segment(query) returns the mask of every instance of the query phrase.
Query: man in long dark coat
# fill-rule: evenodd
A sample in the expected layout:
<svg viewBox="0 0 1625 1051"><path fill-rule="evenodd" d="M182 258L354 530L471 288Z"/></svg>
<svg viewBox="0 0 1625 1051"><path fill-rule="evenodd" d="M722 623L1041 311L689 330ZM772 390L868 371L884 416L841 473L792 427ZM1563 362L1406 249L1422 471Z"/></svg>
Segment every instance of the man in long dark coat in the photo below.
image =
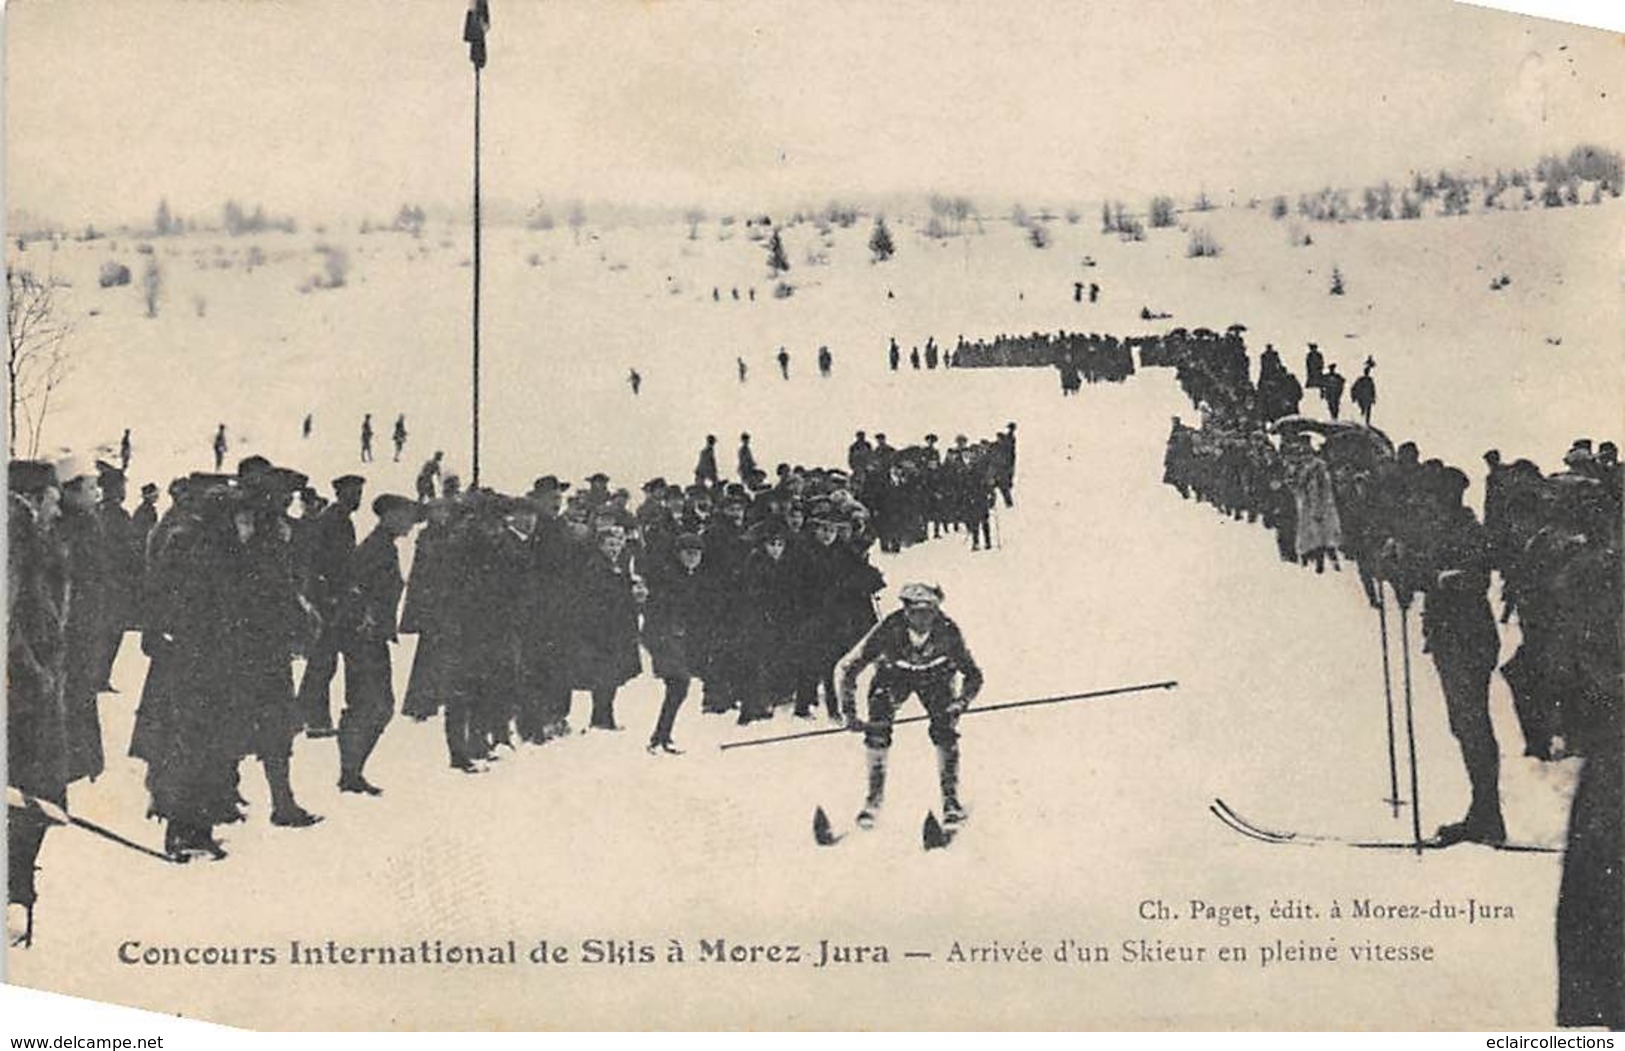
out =
<svg viewBox="0 0 1625 1051"><path fill-rule="evenodd" d="M109 554L97 512L100 495L96 477L86 469L58 467L62 485L62 516L56 528L66 548L69 595L65 636L64 705L67 736L68 781L99 776L104 770L104 754L97 699L102 677L109 601Z"/></svg>
<svg viewBox="0 0 1625 1051"><path fill-rule="evenodd" d="M306 538L305 596L324 623L320 635L307 651L307 661L298 696L309 737L328 737L334 734L331 710L330 685L337 670L340 647L337 625L341 601L349 587L349 575L357 543L352 515L359 509L366 480L354 474L333 479L336 500L317 517Z"/></svg>
<svg viewBox="0 0 1625 1051"><path fill-rule="evenodd" d="M540 744L568 734L571 685L572 610L576 602L575 575L585 553L586 541L571 536L571 528L560 515L563 493L569 486L550 474L538 479L529 496L539 509L524 580L521 585L518 617L521 703L517 726L524 739Z"/></svg>
<svg viewBox="0 0 1625 1051"><path fill-rule="evenodd" d="M272 802L271 824L286 827L307 827L321 820L299 805L292 789L290 766L293 740L304 724L294 693L291 666L292 652L316 618L299 594L285 512L293 492L305 481L301 475L292 486L278 485L276 479L246 484L233 514L234 542L229 545L226 646L218 658L229 680L226 700L235 711L241 754L258 757L264 770Z"/></svg>
<svg viewBox="0 0 1625 1051"><path fill-rule="evenodd" d="M643 641L651 656L653 671L666 687L662 703L647 749L653 753L681 754L672 737L679 710L686 699L693 679L707 677L719 596L706 558L704 538L687 532L677 537L673 547L662 560L651 564L648 580L649 592L643 623Z"/></svg>
<svg viewBox="0 0 1625 1051"><path fill-rule="evenodd" d="M97 462L101 499L96 510L101 529L101 540L106 578L102 585L104 592L100 646L94 676L99 692L113 691L110 674L125 633L133 624L141 565L132 542L133 527L130 514L123 507L127 491L126 477L123 471L109 464Z"/></svg>
<svg viewBox="0 0 1625 1051"><path fill-rule="evenodd" d="M237 768L242 752L227 703L235 696L222 655L229 653L230 607L242 597L234 595L231 559L233 494L223 476L192 476L179 499L154 534L149 569L149 601L145 612L142 651L150 658L130 747L130 756L146 761L150 816L166 821L165 851L180 861L202 853L220 859L226 854L212 833L215 825L240 821Z"/></svg>
<svg viewBox="0 0 1625 1051"><path fill-rule="evenodd" d="M1438 498L1446 516L1437 524L1429 561L1436 578L1427 589L1422 621L1424 640L1439 673L1451 730L1460 746L1471 789L1471 801L1464 819L1439 828L1436 839L1445 844L1467 841L1496 844L1506 839L1498 782L1500 756L1489 713L1489 683L1497 662L1500 641L1488 599L1489 576L1488 541L1471 510L1460 504L1468 480L1461 472L1449 467L1438 477Z"/></svg>
<svg viewBox="0 0 1625 1051"><path fill-rule="evenodd" d="M20 944L31 942L36 891L36 862L52 818L37 800L54 807L65 807L69 780L63 691L64 627L69 597L62 548L53 534L61 497L53 467L43 462L11 461L8 471L8 656L6 694L7 742L7 785L21 794L19 799L8 793L7 822L8 866L8 902L21 905L28 914Z"/></svg>
<svg viewBox="0 0 1625 1051"><path fill-rule="evenodd" d="M397 640L399 605L404 586L396 542L408 534L421 517L418 503L390 493L375 498L372 507L379 523L353 554L340 614L339 642L345 658L345 707L338 727L341 791L379 796L382 790L365 779L364 767L395 708L389 646Z"/></svg>
<svg viewBox="0 0 1625 1051"><path fill-rule="evenodd" d="M590 691L592 703L589 727L601 730L619 730L613 705L619 688L642 672L639 650L638 602L642 584L624 567L625 536L618 528L605 526L598 531L596 548L583 559L575 579L577 604L574 611L573 687Z"/></svg>

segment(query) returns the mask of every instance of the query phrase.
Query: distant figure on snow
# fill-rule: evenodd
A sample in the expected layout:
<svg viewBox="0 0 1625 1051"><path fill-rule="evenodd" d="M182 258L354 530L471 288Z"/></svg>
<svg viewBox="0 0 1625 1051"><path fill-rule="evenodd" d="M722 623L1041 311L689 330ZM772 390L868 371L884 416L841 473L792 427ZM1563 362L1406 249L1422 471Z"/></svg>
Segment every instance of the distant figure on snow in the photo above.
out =
<svg viewBox="0 0 1625 1051"><path fill-rule="evenodd" d="M719 480L719 470L717 465L715 448L717 440L715 435L706 435L705 444L699 454L694 473L696 485L709 486L715 486Z"/></svg>
<svg viewBox="0 0 1625 1051"><path fill-rule="evenodd" d="M900 349L895 337L891 337L888 354L890 369L895 372L899 369L901 356Z"/></svg>
<svg viewBox="0 0 1625 1051"><path fill-rule="evenodd" d="M132 455L131 430L125 427L121 440L119 452L120 460L120 470L127 474Z"/></svg>
<svg viewBox="0 0 1625 1051"><path fill-rule="evenodd" d="M1336 421L1339 417L1340 407L1345 384L1344 378L1338 373L1336 364L1328 365L1327 372L1322 376L1320 384L1322 396L1325 401L1331 418Z"/></svg>
<svg viewBox="0 0 1625 1051"><path fill-rule="evenodd" d="M416 491L419 501L426 501L434 499L436 495L436 483L441 474L444 452L437 450L431 459L425 462L417 477L416 484Z"/></svg>
<svg viewBox="0 0 1625 1051"><path fill-rule="evenodd" d="M738 476L742 482L755 474L757 470L757 465L750 444L751 439L749 433L741 433L740 438L740 443L737 455L737 464Z"/></svg>
<svg viewBox="0 0 1625 1051"><path fill-rule="evenodd" d="M1084 286L1084 282L1074 282L1074 287L1073 296L1074 302L1081 303L1083 298Z"/></svg>
<svg viewBox="0 0 1625 1051"><path fill-rule="evenodd" d="M640 393L642 378L640 374L636 369L629 370L628 382L635 397Z"/></svg>
<svg viewBox="0 0 1625 1051"><path fill-rule="evenodd" d="M361 429L360 440L361 445L360 456L362 462L373 462L372 444L374 433L370 412L364 416Z"/></svg>
<svg viewBox="0 0 1625 1051"><path fill-rule="evenodd" d="M748 371L748 366L742 357L736 357L736 361L738 382L742 384L747 381Z"/></svg>
<svg viewBox="0 0 1625 1051"><path fill-rule="evenodd" d="M921 356L919 348L916 346L911 349L910 356L910 361L911 367L915 370L921 369Z"/></svg>
<svg viewBox="0 0 1625 1051"><path fill-rule="evenodd" d="M1322 379L1324 366L1324 358L1316 343L1309 343L1305 361L1305 378L1304 385L1305 389L1319 388Z"/></svg>
<svg viewBox="0 0 1625 1051"><path fill-rule="evenodd" d="M1358 406L1365 424L1370 426L1372 409L1377 398L1374 380L1371 374L1375 364L1374 359L1367 357L1362 374L1353 384L1350 392L1351 400Z"/></svg>
<svg viewBox="0 0 1625 1051"><path fill-rule="evenodd" d="M307 439L311 436L313 428L313 414L307 413L302 422L301 434L303 439Z"/></svg>
<svg viewBox="0 0 1625 1051"><path fill-rule="evenodd" d="M832 370L833 358L829 349L826 345L819 348L817 360L818 367L821 377L828 378Z"/></svg>
<svg viewBox="0 0 1625 1051"><path fill-rule="evenodd" d="M394 452L393 462L399 462L408 437L404 414L400 414L395 422L392 437Z"/></svg>
<svg viewBox="0 0 1625 1051"><path fill-rule="evenodd" d="M781 373L781 377L787 381L789 377L789 370L790 356L785 348L781 346L776 357Z"/></svg>
<svg viewBox="0 0 1625 1051"><path fill-rule="evenodd" d="M228 447L228 442L226 434L226 424L220 423L213 440L213 449L215 469L217 473L222 470L223 463Z"/></svg>
<svg viewBox="0 0 1625 1051"><path fill-rule="evenodd" d="M1091 282L1089 286L1089 302L1093 304L1097 303L1100 292L1100 287L1097 283Z"/></svg>

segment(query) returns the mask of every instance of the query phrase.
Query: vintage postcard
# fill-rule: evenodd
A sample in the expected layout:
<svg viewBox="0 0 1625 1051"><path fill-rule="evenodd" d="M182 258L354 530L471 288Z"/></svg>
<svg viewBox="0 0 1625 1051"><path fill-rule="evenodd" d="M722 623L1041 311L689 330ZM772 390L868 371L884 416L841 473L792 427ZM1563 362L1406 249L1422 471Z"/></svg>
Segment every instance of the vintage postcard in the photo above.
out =
<svg viewBox="0 0 1625 1051"><path fill-rule="evenodd" d="M1620 729L1621 139L1625 52L1613 33L1433 0L1348 3L1024 0L1015 4L691 2L14 0L5 10L5 248L8 296L7 982L255 1029L1520 1030L1625 1025Z"/></svg>

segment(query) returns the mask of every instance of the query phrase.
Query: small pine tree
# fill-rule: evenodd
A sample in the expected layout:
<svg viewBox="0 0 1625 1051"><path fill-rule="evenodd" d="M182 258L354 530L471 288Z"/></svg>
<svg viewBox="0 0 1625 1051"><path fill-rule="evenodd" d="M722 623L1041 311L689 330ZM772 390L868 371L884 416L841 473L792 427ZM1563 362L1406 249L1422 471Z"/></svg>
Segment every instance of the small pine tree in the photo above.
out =
<svg viewBox="0 0 1625 1051"><path fill-rule="evenodd" d="M1334 265L1331 277L1330 294L1340 296L1345 295L1345 288L1344 281L1339 268Z"/></svg>
<svg viewBox="0 0 1625 1051"><path fill-rule="evenodd" d="M891 235L883 216L876 218L875 224L869 243L869 247L876 263L885 261L892 257L895 251L895 246Z"/></svg>
<svg viewBox="0 0 1625 1051"><path fill-rule="evenodd" d="M775 226L767 246L768 258L768 266L775 277L791 268L786 254L779 229Z"/></svg>
<svg viewBox="0 0 1625 1051"><path fill-rule="evenodd" d="M1156 196L1151 201L1149 211L1149 219L1151 228L1164 228L1171 227L1175 224L1174 203L1171 197L1165 196Z"/></svg>

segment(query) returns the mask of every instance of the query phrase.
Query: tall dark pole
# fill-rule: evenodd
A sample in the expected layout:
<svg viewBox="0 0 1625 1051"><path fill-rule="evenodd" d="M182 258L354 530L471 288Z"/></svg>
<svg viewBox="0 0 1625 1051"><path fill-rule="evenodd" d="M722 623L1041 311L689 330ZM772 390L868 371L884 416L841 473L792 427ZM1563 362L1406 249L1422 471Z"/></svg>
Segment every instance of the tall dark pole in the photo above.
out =
<svg viewBox="0 0 1625 1051"><path fill-rule="evenodd" d="M480 159L481 109L481 72L487 60L486 37L490 23L489 0L469 0L469 7L464 19L463 39L469 46L469 57L474 69L474 158L472 214L473 236L472 356L472 486L478 487L480 483L480 304L481 282L481 182Z"/></svg>
<svg viewBox="0 0 1625 1051"><path fill-rule="evenodd" d="M480 162L481 82L481 67L476 63L474 73L475 84L474 127L474 170L472 218L473 226L472 361L472 485L477 488L480 483L480 304L481 282L481 185Z"/></svg>

